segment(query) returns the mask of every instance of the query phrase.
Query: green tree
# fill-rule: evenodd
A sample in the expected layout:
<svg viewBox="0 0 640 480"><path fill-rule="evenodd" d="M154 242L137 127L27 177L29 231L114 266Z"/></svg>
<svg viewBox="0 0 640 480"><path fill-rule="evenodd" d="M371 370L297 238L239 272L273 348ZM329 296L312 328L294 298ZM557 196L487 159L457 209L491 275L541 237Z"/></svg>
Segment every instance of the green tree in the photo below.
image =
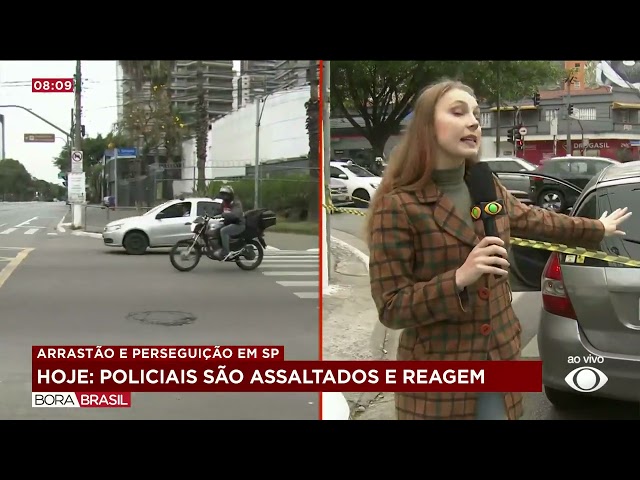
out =
<svg viewBox="0 0 640 480"><path fill-rule="evenodd" d="M514 61L510 62L476 61L453 62L449 61L333 61L331 72L331 105L333 110L344 116L355 129L368 140L372 147L374 156L382 156L386 144L389 138L400 131L401 122L411 110L413 103L423 88L444 78L458 79L470 85L481 100L494 106L499 88L501 101L516 100L532 94L538 87L560 80L566 73L553 62L541 61ZM354 119L358 116L362 118L363 126ZM498 67L500 71L500 86L497 81Z"/></svg>
<svg viewBox="0 0 640 480"><path fill-rule="evenodd" d="M95 137L90 137L84 138L82 147L83 153L83 171L88 172L92 166L98 163L104 154L105 150L112 148L125 147L129 146L129 140L122 134L111 132L104 137L100 134ZM65 145L58 156L53 161L54 165L63 173L70 172L70 158L71 153L69 145Z"/></svg>
<svg viewBox="0 0 640 480"><path fill-rule="evenodd" d="M3 200L8 201L26 201L33 200L35 195L34 182L31 176L22 163L17 160L11 159L0 160L0 195Z"/></svg>

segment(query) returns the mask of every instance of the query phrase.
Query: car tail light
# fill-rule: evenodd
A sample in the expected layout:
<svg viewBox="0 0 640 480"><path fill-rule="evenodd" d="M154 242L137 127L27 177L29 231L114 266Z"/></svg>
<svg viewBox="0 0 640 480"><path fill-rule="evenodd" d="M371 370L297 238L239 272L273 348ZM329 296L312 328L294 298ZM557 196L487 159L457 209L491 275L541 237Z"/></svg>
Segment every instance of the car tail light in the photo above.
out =
<svg viewBox="0 0 640 480"><path fill-rule="evenodd" d="M530 177L532 181L542 181L543 179L542 177L532 176L534 177Z"/></svg>
<svg viewBox="0 0 640 480"><path fill-rule="evenodd" d="M576 314L569 298L566 292L558 252L552 252L548 260L542 275L541 286L543 309L549 313L563 317L577 320Z"/></svg>

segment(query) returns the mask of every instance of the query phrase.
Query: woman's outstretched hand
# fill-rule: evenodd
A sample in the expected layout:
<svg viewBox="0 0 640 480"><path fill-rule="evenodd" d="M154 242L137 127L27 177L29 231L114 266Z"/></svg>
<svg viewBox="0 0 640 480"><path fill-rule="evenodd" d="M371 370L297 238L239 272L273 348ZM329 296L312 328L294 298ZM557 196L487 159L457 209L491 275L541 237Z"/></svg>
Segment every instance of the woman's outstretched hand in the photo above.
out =
<svg viewBox="0 0 640 480"><path fill-rule="evenodd" d="M632 215L632 211L627 213L628 209L627 207L621 209L617 209L609 215L606 210L599 219L602 223L604 227L605 233L605 237L616 235L622 236L627 234L623 231L618 229L619 225L628 219Z"/></svg>

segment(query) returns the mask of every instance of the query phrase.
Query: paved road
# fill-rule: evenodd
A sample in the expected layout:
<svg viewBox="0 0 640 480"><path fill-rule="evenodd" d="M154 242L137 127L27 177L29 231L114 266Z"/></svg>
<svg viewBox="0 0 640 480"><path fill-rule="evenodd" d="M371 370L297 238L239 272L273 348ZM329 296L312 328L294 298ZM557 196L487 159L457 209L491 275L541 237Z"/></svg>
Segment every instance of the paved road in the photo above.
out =
<svg viewBox="0 0 640 480"><path fill-rule="evenodd" d="M269 251L269 256L256 272L243 272L234 265L204 261L192 272L184 273L173 270L164 251L136 257L104 248L101 240L54 231L67 209L64 204L0 204L0 258L0 337L0 419L59 418L194 419L318 419L318 394L134 394L131 410L104 409L32 409L30 403L31 380L30 347L34 344L145 344L150 345L189 344L283 344L288 359L318 359L318 258L315 252ZM132 319L129 315L136 312L153 312L158 320L176 323L190 315L196 318L191 324L167 326ZM24 234L30 225L41 227L37 233ZM185 312L169 318L168 311ZM4 234L5 227L18 229Z"/></svg>
<svg viewBox="0 0 640 480"><path fill-rule="evenodd" d="M524 419L539 420L580 419L640 419L640 407L636 404L631 404L607 401L591 401L584 404L584 409L571 413L560 413L555 410L542 393L525 395L525 414ZM539 292L534 292L520 283L511 275L512 288L514 292L514 309L520 320L522 327L523 357L532 358L538 358L537 341L536 337L539 323L539 314L541 307L541 297ZM330 216L330 228L340 230L363 239L364 217L345 214L336 214Z"/></svg>

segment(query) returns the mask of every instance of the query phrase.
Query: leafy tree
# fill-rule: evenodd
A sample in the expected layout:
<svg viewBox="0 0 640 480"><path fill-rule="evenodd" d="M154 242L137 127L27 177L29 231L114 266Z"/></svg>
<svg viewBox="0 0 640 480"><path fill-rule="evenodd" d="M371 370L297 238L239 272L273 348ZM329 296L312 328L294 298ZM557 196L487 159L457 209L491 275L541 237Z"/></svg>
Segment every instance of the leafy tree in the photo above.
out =
<svg viewBox="0 0 640 480"><path fill-rule="evenodd" d="M17 160L11 159L4 159L0 161L0 194L4 200L13 201L25 201L33 199L33 184L31 176L22 163Z"/></svg>
<svg viewBox="0 0 640 480"><path fill-rule="evenodd" d="M83 171L88 172L92 166L98 163L104 154L105 150L115 147L125 147L130 146L129 141L124 135L111 132L104 137L100 134L95 137L90 137L84 138L82 143L83 157ZM59 155L53 161L54 165L63 173L69 172L71 167L71 160L70 159L71 151L69 146L65 145Z"/></svg>
<svg viewBox="0 0 640 480"><path fill-rule="evenodd" d="M480 99L494 106L499 89L501 101L516 100L532 94L538 87L561 79L566 73L553 62L539 61L514 61L510 62L480 61L466 61L460 62L440 61L333 61L331 73L331 108L345 117L355 129L370 142L375 156L382 156L386 144L389 138L400 131L401 122L411 110L415 100L423 88L444 78L458 79L470 85ZM354 118L360 116L365 125L360 125ZM498 85L498 68L501 81Z"/></svg>

